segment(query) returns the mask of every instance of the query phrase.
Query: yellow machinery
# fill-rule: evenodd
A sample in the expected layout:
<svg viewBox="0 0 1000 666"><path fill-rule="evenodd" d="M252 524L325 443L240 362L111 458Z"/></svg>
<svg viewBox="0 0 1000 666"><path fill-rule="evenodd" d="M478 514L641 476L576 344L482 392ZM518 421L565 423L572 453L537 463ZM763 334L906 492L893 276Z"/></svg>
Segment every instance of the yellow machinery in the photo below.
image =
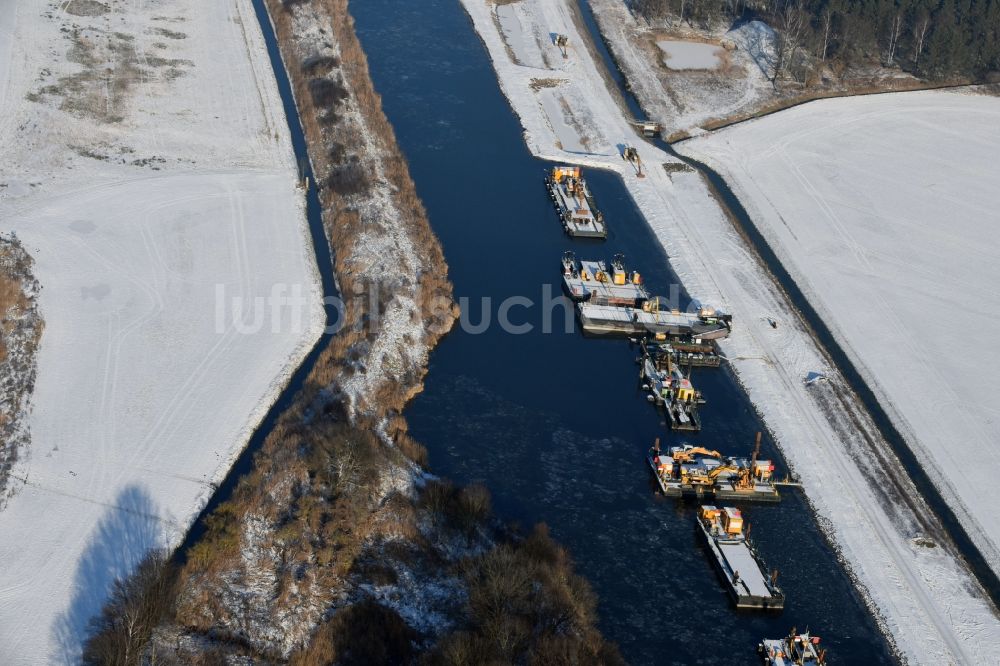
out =
<svg viewBox="0 0 1000 666"><path fill-rule="evenodd" d="M676 400L680 402L693 402L696 398L696 393L690 380L686 379L681 379L676 383L678 384L675 392Z"/></svg>
<svg viewBox="0 0 1000 666"><path fill-rule="evenodd" d="M722 455L717 451L708 449L701 447L690 447L673 451L671 455L675 463L689 462L698 454L719 459Z"/></svg>
<svg viewBox="0 0 1000 666"><path fill-rule="evenodd" d="M715 477L724 472L735 472L737 468L726 465L720 465L707 474L698 471L688 470L681 467L681 483L693 486L710 486L715 485Z"/></svg>
<svg viewBox="0 0 1000 666"><path fill-rule="evenodd" d="M735 484L736 490L752 490L755 486L755 481L751 471L748 467L747 469L740 469Z"/></svg>
<svg viewBox="0 0 1000 666"><path fill-rule="evenodd" d="M733 507L724 507L721 514L724 531L730 535L737 535L742 533L743 529L743 519L740 510Z"/></svg>
<svg viewBox="0 0 1000 666"><path fill-rule="evenodd" d="M633 164L636 170L637 178L644 178L645 176L642 169L642 163L637 148L633 146L626 145L623 150L622 155L625 160Z"/></svg>
<svg viewBox="0 0 1000 666"><path fill-rule="evenodd" d="M709 471L706 475L709 481L714 483L718 476L725 473L739 472L739 468L734 465L728 464L726 465L721 465Z"/></svg>
<svg viewBox="0 0 1000 666"><path fill-rule="evenodd" d="M628 275L624 266L624 255L620 253L614 256L611 263L612 267L612 277L614 285L622 286L626 284L628 280Z"/></svg>
<svg viewBox="0 0 1000 666"><path fill-rule="evenodd" d="M564 178L573 178L578 179L580 176L580 167L562 166L558 166L552 168L552 178L554 182L561 183Z"/></svg>
<svg viewBox="0 0 1000 666"><path fill-rule="evenodd" d="M682 467L681 478L682 483L697 486L710 486L714 485L718 476L725 472L738 472L738 468L731 465L720 465L706 474L698 471L693 472Z"/></svg>
<svg viewBox="0 0 1000 666"><path fill-rule="evenodd" d="M554 43L560 50L564 59L568 57L567 48L569 41L568 36L563 34L557 34L554 39Z"/></svg>
<svg viewBox="0 0 1000 666"><path fill-rule="evenodd" d="M585 194L583 184L581 178L581 171L579 167L575 167L563 165L552 168L552 181L558 184L565 182L565 188L568 195L574 198L579 212L585 212L582 207L581 199L585 199Z"/></svg>
<svg viewBox="0 0 1000 666"><path fill-rule="evenodd" d="M712 505L702 505L700 513L700 517L704 520L709 521L713 521L720 516L720 510L716 507Z"/></svg>
<svg viewBox="0 0 1000 666"><path fill-rule="evenodd" d="M712 505L702 505L700 512L700 518L704 521L710 524L715 524L721 517L721 525L724 532L728 535L737 535L742 534L743 528L743 518L739 509L732 507L725 507L720 509Z"/></svg>

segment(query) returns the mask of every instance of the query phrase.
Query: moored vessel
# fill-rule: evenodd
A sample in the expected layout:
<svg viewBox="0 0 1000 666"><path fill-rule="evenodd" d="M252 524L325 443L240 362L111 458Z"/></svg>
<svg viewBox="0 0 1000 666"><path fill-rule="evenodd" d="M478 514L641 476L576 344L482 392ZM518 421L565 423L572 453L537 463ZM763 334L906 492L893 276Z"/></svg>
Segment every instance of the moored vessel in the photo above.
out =
<svg viewBox="0 0 1000 666"><path fill-rule="evenodd" d="M691 382L672 362L670 355L657 357L648 354L642 359L640 376L642 383L642 388L648 392L648 398L657 405L663 407L667 415L672 429L677 430L697 431L701 429L701 421L698 411L698 405L704 403L701 393L696 391Z"/></svg>
<svg viewBox="0 0 1000 666"><path fill-rule="evenodd" d="M705 505L700 508L697 522L718 571L736 607L742 609L781 610L784 605L784 593L776 586L777 571L768 573L765 564L748 540L744 530L744 519L741 511L734 507L718 508L712 505Z"/></svg>
<svg viewBox="0 0 1000 666"><path fill-rule="evenodd" d="M545 180L546 187L567 233L574 237L607 238L607 228L602 214L597 210L594 198L579 167L561 165L554 167L546 173Z"/></svg>
<svg viewBox="0 0 1000 666"><path fill-rule="evenodd" d="M564 291L574 301L601 305L631 307L641 307L650 298L642 282L641 275L636 271L627 271L624 264L624 255L618 254L612 259L610 270L604 260L578 260L572 251L567 251L561 259Z"/></svg>
<svg viewBox="0 0 1000 666"><path fill-rule="evenodd" d="M731 331L732 316L704 306L696 312L685 312L659 309L659 300L654 298L646 301L639 307L623 307L584 302L577 303L577 311L583 330L587 333L597 335L623 335L633 337L654 337L658 339L676 338L698 342L727 338Z"/></svg>
<svg viewBox="0 0 1000 666"><path fill-rule="evenodd" d="M759 459L759 433L757 446L749 459L723 456L720 452L699 446L685 445L671 447L666 454L661 451L658 437L647 455L647 461L663 494L667 496L726 501L780 502L780 495L773 479L775 467L771 461Z"/></svg>
<svg viewBox="0 0 1000 666"><path fill-rule="evenodd" d="M820 637L812 636L808 631L798 635L794 627L787 637L779 639L764 639L758 646L758 653L766 666L820 666L826 663L826 649L819 649Z"/></svg>

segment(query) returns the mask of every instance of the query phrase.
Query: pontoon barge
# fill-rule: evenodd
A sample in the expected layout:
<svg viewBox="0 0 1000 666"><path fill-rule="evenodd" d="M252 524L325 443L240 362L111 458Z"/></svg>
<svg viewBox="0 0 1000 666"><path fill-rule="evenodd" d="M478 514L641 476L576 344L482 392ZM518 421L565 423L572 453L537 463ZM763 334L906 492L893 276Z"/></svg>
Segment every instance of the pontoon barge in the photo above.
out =
<svg viewBox="0 0 1000 666"><path fill-rule="evenodd" d="M624 335L633 337L682 338L700 342L726 338L731 332L731 315L718 312L710 308L703 308L694 313L662 310L656 309L657 303L654 299L644 303L641 307L621 307L582 302L577 304L577 311L583 330L587 333L597 335Z"/></svg>
<svg viewBox="0 0 1000 666"><path fill-rule="evenodd" d="M734 501L780 502L780 495L773 479L774 465L768 460L757 460L757 451L749 458L725 458L718 451L687 445L671 447L667 455L661 453L658 439L647 455L647 461L663 494L672 497Z"/></svg>
<svg viewBox="0 0 1000 666"><path fill-rule="evenodd" d="M624 256L620 254L613 257L610 271L604 261L578 260L573 252L569 251L563 255L562 264L563 286L566 293L573 301L612 306L641 307L649 299L649 295L642 283L642 278L638 272L626 270L624 266Z"/></svg>
<svg viewBox="0 0 1000 666"><path fill-rule="evenodd" d="M750 609L779 610L783 608L785 597L776 584L777 572L767 574L767 567L748 541L743 530L743 518L740 510L733 507L717 508L711 505L701 506L697 522L718 570L737 608Z"/></svg>
<svg viewBox="0 0 1000 666"><path fill-rule="evenodd" d="M575 237L606 238L607 230L602 214L597 210L593 196L581 174L580 167L556 166L546 173L545 180L546 187L567 233Z"/></svg>

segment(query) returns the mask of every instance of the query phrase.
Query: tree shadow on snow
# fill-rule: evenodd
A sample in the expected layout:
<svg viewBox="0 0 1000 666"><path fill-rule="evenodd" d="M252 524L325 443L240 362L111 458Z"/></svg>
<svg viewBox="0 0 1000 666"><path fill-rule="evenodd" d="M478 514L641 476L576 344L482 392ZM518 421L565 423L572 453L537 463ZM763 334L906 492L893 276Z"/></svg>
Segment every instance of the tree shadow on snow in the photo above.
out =
<svg viewBox="0 0 1000 666"><path fill-rule="evenodd" d="M81 556L73 582L71 601L68 606L55 620L51 630L63 663L76 665L80 662L82 645L87 637L87 629L90 619L99 613L110 592L112 584L116 579L128 576L138 565L149 550L163 545L164 537L156 507L144 488L131 484L119 494L113 507L109 507L91 534L87 545Z"/></svg>

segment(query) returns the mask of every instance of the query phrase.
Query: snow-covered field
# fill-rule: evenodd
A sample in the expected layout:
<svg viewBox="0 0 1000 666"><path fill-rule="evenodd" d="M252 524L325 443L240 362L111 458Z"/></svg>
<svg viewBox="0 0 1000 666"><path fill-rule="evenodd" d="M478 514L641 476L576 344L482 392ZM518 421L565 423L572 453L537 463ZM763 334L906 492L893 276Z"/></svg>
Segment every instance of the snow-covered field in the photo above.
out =
<svg viewBox="0 0 1000 666"><path fill-rule="evenodd" d="M727 178L761 230L833 331L920 457L994 567L1000 572L1000 519L996 479L1000 471L1000 356L994 352L993 335L1000 325L1000 238L995 234L1000 223L1000 97L954 92L922 92L829 100L812 103L682 144L682 151L712 163Z"/></svg>
<svg viewBox="0 0 1000 666"><path fill-rule="evenodd" d="M322 331L321 294L284 113L250 1L163 0L155 2L0 2L0 228L15 231L35 258L46 330L40 350L29 446L11 476L14 495L0 515L0 660L3 664L76 663L86 621L101 607L111 579L128 571L150 547L177 543L289 376Z"/></svg>
<svg viewBox="0 0 1000 666"><path fill-rule="evenodd" d="M699 174L661 169L661 164L677 165L675 159L637 138L625 115L605 86L598 64L591 58L567 0L524 0L514 4L521 43L552 49L556 69L520 65L511 59L511 50L494 17L495 5L479 0L462 0L495 65L501 87L523 124L527 146L542 158L613 170L620 174L636 203L667 252L674 269L691 295L735 313L734 333L722 348L805 487L807 496L874 612L905 658L914 663L989 663L1000 650L1000 623L978 587L948 547L925 547L941 533L919 502L904 502L912 488L885 451L887 447L865 412L860 409L839 373L827 366L826 361L784 297L758 263L711 196ZM560 150L561 140L546 111L537 80L556 77L570 112L579 122L578 138L590 140L588 154ZM616 143L637 144L648 177L640 180L618 154ZM570 36L569 57L563 62L554 47L532 37L554 32ZM827 373L830 381L808 385L802 380L815 371ZM886 495L885 487L899 488L900 496ZM767 324L769 316L780 322L776 329Z"/></svg>

